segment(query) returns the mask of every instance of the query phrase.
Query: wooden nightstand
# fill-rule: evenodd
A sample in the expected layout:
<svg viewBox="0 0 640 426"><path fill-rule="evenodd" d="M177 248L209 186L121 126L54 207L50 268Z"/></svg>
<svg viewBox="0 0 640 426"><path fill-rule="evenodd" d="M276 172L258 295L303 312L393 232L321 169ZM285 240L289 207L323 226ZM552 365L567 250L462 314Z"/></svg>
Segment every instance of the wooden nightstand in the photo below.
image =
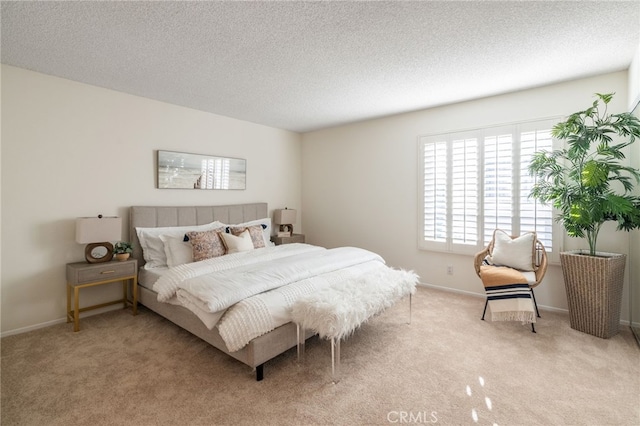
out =
<svg viewBox="0 0 640 426"><path fill-rule="evenodd" d="M295 243L304 243L305 241L305 235L303 234L293 234L292 236L288 237L281 237L273 236L271 237L271 241L277 245Z"/></svg>
<svg viewBox="0 0 640 426"><path fill-rule="evenodd" d="M127 281L132 280L132 299L131 303L133 316L137 314L137 260L133 259L125 261L114 261L92 264L85 262L70 263L66 265L67 287L67 323L74 321L74 332L79 331L79 316L80 312L91 310L118 303L122 303L125 309L127 306ZM112 283L122 280L123 295L122 299L82 308L79 308L79 291L83 288ZM74 294L74 300L73 311L71 305L71 295L72 289Z"/></svg>

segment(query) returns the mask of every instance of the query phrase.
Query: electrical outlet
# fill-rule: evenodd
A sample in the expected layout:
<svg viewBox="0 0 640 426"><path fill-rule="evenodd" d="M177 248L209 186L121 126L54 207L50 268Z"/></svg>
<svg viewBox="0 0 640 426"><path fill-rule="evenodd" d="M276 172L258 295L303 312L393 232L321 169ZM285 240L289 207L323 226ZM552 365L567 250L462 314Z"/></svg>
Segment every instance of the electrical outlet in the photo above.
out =
<svg viewBox="0 0 640 426"><path fill-rule="evenodd" d="M453 275L453 266L449 265L448 267L447 265L447 274L449 275Z"/></svg>

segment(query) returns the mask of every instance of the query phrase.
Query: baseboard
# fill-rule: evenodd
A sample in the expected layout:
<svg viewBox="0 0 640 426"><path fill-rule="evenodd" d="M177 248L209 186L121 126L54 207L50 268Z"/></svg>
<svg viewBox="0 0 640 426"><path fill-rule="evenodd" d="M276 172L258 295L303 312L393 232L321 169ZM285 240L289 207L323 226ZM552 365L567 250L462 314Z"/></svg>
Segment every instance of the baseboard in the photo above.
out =
<svg viewBox="0 0 640 426"><path fill-rule="evenodd" d="M419 283L418 286L433 288L435 289L453 293L463 294L475 297L481 298L485 298L487 296L484 294L463 290L447 287L441 286L425 283Z"/></svg>
<svg viewBox="0 0 640 426"><path fill-rule="evenodd" d="M485 297L485 293L479 293L447 287L440 286L426 283L419 283L418 286L421 286L431 288L448 292L462 294L474 297L481 298ZM538 304L538 308L541 310L546 311L561 313L568 315L569 314L568 309L565 309ZM630 320L620 320L620 325L630 327L631 325ZM633 322L634 326L640 327L640 324Z"/></svg>
<svg viewBox="0 0 640 426"><path fill-rule="evenodd" d="M444 291L461 294L484 299L487 296L483 293L480 293L463 290L447 287L441 286L425 283L421 283L418 285ZM538 308L541 310L561 313L568 314L568 310L560 308L538 304Z"/></svg>
<svg viewBox="0 0 640 426"><path fill-rule="evenodd" d="M32 331L39 329L48 327L66 322L66 318L62 318L53 320L29 326L7 331L0 333L0 338L8 337L8 336L20 334ZM81 314L81 320L84 318L95 315L118 309L122 309L122 305L113 305L91 311L83 312ZM72 330L72 324L69 324L70 330Z"/></svg>
<svg viewBox="0 0 640 426"><path fill-rule="evenodd" d="M8 336L20 334L47 327L62 323L66 321L65 317L60 319L58 319L41 323L26 327L24 327L0 333L0 338L8 337Z"/></svg>

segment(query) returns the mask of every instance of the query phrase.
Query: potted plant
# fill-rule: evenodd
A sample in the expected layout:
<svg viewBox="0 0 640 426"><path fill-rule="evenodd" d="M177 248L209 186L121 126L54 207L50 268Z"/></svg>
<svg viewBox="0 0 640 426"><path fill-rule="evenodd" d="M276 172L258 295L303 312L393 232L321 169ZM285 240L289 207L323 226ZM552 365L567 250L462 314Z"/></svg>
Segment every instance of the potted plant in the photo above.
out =
<svg viewBox="0 0 640 426"><path fill-rule="evenodd" d="M133 251L133 246L128 242L117 242L114 246L113 252L117 260L122 261L127 260L130 256Z"/></svg>
<svg viewBox="0 0 640 426"><path fill-rule="evenodd" d="M607 221L616 221L618 230L629 231L640 226L640 197L633 195L634 185L640 183L640 171L622 163L625 157L623 150L640 137L640 120L629 113L611 114L606 109L614 94L596 94L597 98L589 108L570 115L566 120L555 125L552 130L553 137L567 142L564 148L550 152L536 152L529 166L529 173L537 179L529 195L545 204L551 203L559 212L556 220L562 223L569 237L582 237L587 239L590 250L559 253L562 267L572 328L603 338L608 338L618 333L626 255L603 253L596 250L597 237L602 225Z"/></svg>

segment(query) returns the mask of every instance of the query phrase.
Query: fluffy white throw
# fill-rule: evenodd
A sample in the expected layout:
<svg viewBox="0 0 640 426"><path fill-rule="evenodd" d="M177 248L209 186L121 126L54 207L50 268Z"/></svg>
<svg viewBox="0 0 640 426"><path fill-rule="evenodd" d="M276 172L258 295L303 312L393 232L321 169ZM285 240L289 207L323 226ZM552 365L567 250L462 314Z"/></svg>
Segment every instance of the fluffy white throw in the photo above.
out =
<svg viewBox="0 0 640 426"><path fill-rule="evenodd" d="M388 267L384 267L352 279L334 284L315 293L299 298L293 305L291 313L292 320L305 329L314 330L321 338L333 339L343 339L355 331L359 326L370 318L396 303L400 299L415 292L415 287L420 278L413 271L397 270Z"/></svg>

